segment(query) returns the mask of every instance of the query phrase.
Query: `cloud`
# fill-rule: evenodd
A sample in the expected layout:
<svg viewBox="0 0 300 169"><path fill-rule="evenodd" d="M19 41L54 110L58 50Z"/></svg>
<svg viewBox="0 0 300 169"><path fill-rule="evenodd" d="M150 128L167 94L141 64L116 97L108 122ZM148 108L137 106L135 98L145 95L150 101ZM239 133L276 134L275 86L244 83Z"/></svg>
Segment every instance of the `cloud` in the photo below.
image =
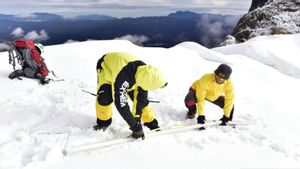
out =
<svg viewBox="0 0 300 169"><path fill-rule="evenodd" d="M41 30L39 33L35 31L32 31L28 33L23 37L26 39L30 39L37 42L45 41L45 40L49 39L48 33L44 30Z"/></svg>
<svg viewBox="0 0 300 169"><path fill-rule="evenodd" d="M130 41L135 44L142 46L143 43L149 40L150 39L146 36L142 35L125 35L125 36L114 38L117 39L126 40Z"/></svg>
<svg viewBox="0 0 300 169"><path fill-rule="evenodd" d="M228 19L228 21L224 22L224 19L229 17L221 16L218 17L220 18L216 18L209 16L211 15L204 15L201 18L198 22L197 27L200 32L202 32L200 37L199 38L200 42L206 46L216 46L214 45L219 44L223 41L223 37L226 33L229 25L227 25L235 20L233 19Z"/></svg>
<svg viewBox="0 0 300 169"><path fill-rule="evenodd" d="M63 43L66 44L73 43L80 42L72 39L70 39L65 42Z"/></svg>
<svg viewBox="0 0 300 169"><path fill-rule="evenodd" d="M11 34L12 36L13 34L14 38L23 37L24 35L24 31L21 27L17 27L19 28L14 29Z"/></svg>
<svg viewBox="0 0 300 169"><path fill-rule="evenodd" d="M20 14L38 12L47 12L59 14L68 15L83 13L88 14L103 14L118 17L128 17L128 15L135 16L149 16L158 15L156 11L159 11L159 15L162 14L168 14L168 13L180 10L189 10L195 12L209 11L209 12L225 14L243 14L247 12L251 4L251 0L207 0L203 1L189 0L184 1L180 0L154 0L150 1L130 0L53 0L43 1L29 0L25 1L9 0L1 0L0 7L4 13L16 14Z"/></svg>
<svg viewBox="0 0 300 169"><path fill-rule="evenodd" d="M11 35L15 36L13 37L15 38L19 38L30 39L36 42L39 42L44 41L48 39L49 39L48 33L44 30L41 30L38 34L38 32L34 30L29 32L25 35L25 31L20 27L19 27L15 29L11 32Z"/></svg>

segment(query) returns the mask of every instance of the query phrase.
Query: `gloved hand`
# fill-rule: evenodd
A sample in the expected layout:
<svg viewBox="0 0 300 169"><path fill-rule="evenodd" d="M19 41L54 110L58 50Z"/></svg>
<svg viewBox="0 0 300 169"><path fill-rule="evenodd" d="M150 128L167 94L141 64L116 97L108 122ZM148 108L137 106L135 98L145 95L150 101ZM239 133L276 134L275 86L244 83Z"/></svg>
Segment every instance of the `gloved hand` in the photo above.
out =
<svg viewBox="0 0 300 169"><path fill-rule="evenodd" d="M136 139L141 138L144 140L145 138L142 126L140 122L137 122L135 126L132 130L132 135L131 136Z"/></svg>
<svg viewBox="0 0 300 169"><path fill-rule="evenodd" d="M197 118L198 125L199 124L205 124L205 122L206 120L204 115L199 115Z"/></svg>
<svg viewBox="0 0 300 169"><path fill-rule="evenodd" d="M229 118L224 115L223 116L220 120L221 120L221 124L219 125L223 126L226 126L228 124Z"/></svg>

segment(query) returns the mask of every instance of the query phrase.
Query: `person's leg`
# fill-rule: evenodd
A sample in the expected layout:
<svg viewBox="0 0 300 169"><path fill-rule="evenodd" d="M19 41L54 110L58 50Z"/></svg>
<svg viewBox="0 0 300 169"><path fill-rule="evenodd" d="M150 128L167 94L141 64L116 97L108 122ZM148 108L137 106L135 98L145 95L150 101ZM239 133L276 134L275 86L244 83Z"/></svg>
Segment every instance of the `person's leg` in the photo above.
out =
<svg viewBox="0 0 300 169"><path fill-rule="evenodd" d="M144 123L144 125L148 127L151 130L158 129L159 127L158 122L155 117L155 115L150 105L148 104L147 106L142 109L142 114L141 118Z"/></svg>
<svg viewBox="0 0 300 169"><path fill-rule="evenodd" d="M99 129L103 129L104 130L111 124L112 120L112 103L113 101L112 96L112 92L111 85L109 84L102 84L99 89L97 94L98 94L96 102L96 107L97 125L93 128L97 130Z"/></svg>
<svg viewBox="0 0 300 169"><path fill-rule="evenodd" d="M212 102L213 104L217 105L221 108L223 109L225 104L225 100L224 96L220 96L219 98ZM234 104L230 113L229 121L232 121L233 117L234 109Z"/></svg>
<svg viewBox="0 0 300 169"><path fill-rule="evenodd" d="M152 108L149 103L148 98L148 91L143 90L140 88L139 88L132 91L128 92L129 97L133 100L133 112L132 110L133 116L135 116L140 113L141 121L145 123L143 124L146 126L151 130L153 130L159 128L158 123L158 122L155 117L155 115Z"/></svg>

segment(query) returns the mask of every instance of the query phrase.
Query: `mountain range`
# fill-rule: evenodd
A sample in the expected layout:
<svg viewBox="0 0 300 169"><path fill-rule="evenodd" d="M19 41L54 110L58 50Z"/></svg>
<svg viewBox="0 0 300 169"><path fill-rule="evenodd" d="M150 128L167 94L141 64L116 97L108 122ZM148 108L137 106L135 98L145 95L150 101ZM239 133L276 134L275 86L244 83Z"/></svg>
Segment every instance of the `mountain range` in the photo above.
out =
<svg viewBox="0 0 300 169"><path fill-rule="evenodd" d="M217 46L223 41L226 36L231 33L234 27L241 16L227 15L202 14L186 11L178 11L165 16L148 17L126 18L116 18L104 15L92 15L78 16L74 18L65 18L62 16L56 14L46 13L34 13L28 16L22 16L6 15L0 14L0 39L13 40L16 36L12 33L15 29L19 28L26 33L43 31L48 37L41 40L35 39L47 45L51 45L64 43L68 41L84 41L90 39L100 40L117 39L124 39L131 37L132 42L141 46L166 47L171 47L179 43L186 41L196 42L210 48Z"/></svg>

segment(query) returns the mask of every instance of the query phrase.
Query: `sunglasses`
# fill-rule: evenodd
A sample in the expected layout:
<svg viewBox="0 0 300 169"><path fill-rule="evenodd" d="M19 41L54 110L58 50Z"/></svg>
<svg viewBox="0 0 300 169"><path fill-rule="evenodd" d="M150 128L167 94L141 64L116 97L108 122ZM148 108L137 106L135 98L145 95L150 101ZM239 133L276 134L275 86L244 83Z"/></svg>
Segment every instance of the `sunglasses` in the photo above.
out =
<svg viewBox="0 0 300 169"><path fill-rule="evenodd" d="M216 80L218 82L224 82L225 80L225 75L224 75L220 73L219 74L215 74Z"/></svg>

